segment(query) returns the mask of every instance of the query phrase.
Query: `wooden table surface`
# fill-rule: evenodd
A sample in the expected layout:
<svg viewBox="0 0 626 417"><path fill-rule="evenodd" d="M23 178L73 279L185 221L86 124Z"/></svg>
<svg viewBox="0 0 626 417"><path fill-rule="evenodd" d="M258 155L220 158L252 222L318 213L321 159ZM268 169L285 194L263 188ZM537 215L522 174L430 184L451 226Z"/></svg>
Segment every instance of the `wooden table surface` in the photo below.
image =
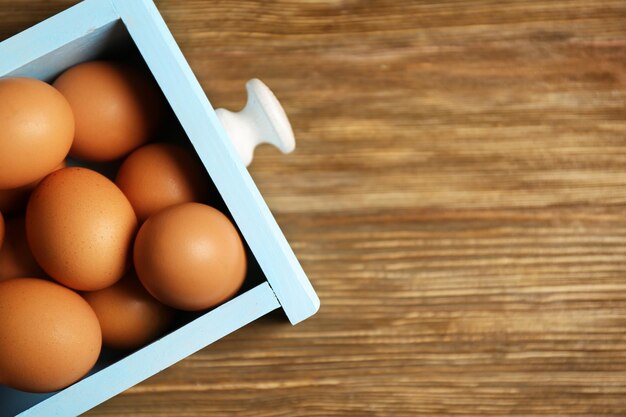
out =
<svg viewBox="0 0 626 417"><path fill-rule="evenodd" d="M578 415L583 416L626 415L626 4L625 0L517 1L264 1L259 0L199 1L160 0L158 6L215 107L240 108L245 101L244 81L255 76L267 81L285 105L299 142L295 153L285 157L268 147L259 150L251 172L321 297L322 307L317 316L292 328L280 313L267 316L91 411L90 416L251 416ZM74 3L70 1L0 1L0 40Z"/></svg>

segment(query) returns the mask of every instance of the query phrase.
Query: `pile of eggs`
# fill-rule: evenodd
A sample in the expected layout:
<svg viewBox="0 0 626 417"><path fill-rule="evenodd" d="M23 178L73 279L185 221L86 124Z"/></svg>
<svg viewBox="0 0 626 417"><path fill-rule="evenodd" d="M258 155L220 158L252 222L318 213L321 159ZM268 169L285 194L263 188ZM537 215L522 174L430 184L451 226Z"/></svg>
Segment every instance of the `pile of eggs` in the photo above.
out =
<svg viewBox="0 0 626 417"><path fill-rule="evenodd" d="M49 392L64 388L84 376L95 365L103 345L116 349L136 349L156 339L170 327L177 310L196 311L212 308L235 295L245 279L247 266L246 251L237 230L225 214L206 204L211 181L194 154L175 143L147 143L157 135L167 107L152 79L138 68L110 61L95 61L77 65L59 76L52 85L30 78L0 78L0 384L31 392ZM120 166L114 176L106 176L91 167ZM80 166L67 167L66 157L83 162Z"/></svg>

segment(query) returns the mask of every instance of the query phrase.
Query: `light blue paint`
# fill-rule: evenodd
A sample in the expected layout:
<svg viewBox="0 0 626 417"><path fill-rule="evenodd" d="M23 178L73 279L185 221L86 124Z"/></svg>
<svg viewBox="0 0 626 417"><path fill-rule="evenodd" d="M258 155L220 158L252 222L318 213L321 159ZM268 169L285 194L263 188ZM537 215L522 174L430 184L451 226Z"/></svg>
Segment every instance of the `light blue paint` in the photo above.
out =
<svg viewBox="0 0 626 417"><path fill-rule="evenodd" d="M35 78L48 81L52 81L68 67L68 62L78 63L92 60L104 54L111 46L120 41L122 37L127 36L125 29L121 21L117 20L99 28L74 41L67 44L63 47L48 54L6 74L8 76L18 76Z"/></svg>
<svg viewBox="0 0 626 417"><path fill-rule="evenodd" d="M69 66L67 62L76 63L91 59L101 52L102 42L93 39L94 35L106 33L102 29L115 23L119 18L111 4L108 0L86 0L0 43L0 76L20 75L43 79L49 79Z"/></svg>
<svg viewBox="0 0 626 417"><path fill-rule="evenodd" d="M268 283L263 283L220 306L172 333L100 371L63 390L19 415L21 417L57 417L74 416L84 412L194 353L206 346L251 322L273 310L278 309L280 305Z"/></svg>
<svg viewBox="0 0 626 417"><path fill-rule="evenodd" d="M143 57L164 93L205 166L277 296L290 321L295 324L313 315L319 308L319 299L303 270L243 163L242 163L202 89L155 6L150 0L111 0Z"/></svg>
<svg viewBox="0 0 626 417"><path fill-rule="evenodd" d="M0 76L18 75L50 80L66 68L96 57L109 48L123 42L130 35L164 93L214 182L268 281L243 294L172 333L164 338L49 397L30 394L15 394L11 401L21 411L36 403L21 416L59 416L74 415L85 411L154 374L281 305L293 325L315 313L319 307L319 299L245 167L241 162L203 91L151 0L87 0L7 40L0 43ZM0 400L11 394L0 388ZM3 408L0 403L0 416L6 415Z"/></svg>

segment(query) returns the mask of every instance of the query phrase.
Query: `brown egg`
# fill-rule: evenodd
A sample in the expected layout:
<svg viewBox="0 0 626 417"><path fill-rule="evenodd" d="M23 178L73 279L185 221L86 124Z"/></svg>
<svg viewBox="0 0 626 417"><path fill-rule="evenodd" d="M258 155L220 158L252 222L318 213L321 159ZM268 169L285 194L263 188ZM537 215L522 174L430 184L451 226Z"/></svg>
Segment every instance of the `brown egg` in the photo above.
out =
<svg viewBox="0 0 626 417"><path fill-rule="evenodd" d="M48 392L61 389L75 382L85 375L97 361L101 348L101 333L97 317L87 302L74 292L53 282L32 278L19 278L0 282L0 383L22 391L37 392Z"/></svg>
<svg viewBox="0 0 626 417"><path fill-rule="evenodd" d="M29 245L38 264L54 279L71 288L88 291L97 290L110 286L123 276L129 266L131 244L137 227L137 221L132 207L122 192L109 179L90 169L74 167L62 169L48 175L34 190L28 203L26 215L26 229Z"/></svg>
<svg viewBox="0 0 626 417"><path fill-rule="evenodd" d="M46 278L45 273L36 262L31 252L27 241L24 220L23 216L9 218L6 222L6 232L4 245L0 249L0 282L11 278L28 277L33 277Z"/></svg>
<svg viewBox="0 0 626 417"><path fill-rule="evenodd" d="M236 229L226 216L212 207L196 203L185 203L180 205L170 207L150 217L141 227L136 239L134 249L134 262L137 273L144 287L156 298L165 304L183 310L196 311L218 305L234 295L242 285L246 274L247 260L243 244Z"/></svg>
<svg viewBox="0 0 626 417"><path fill-rule="evenodd" d="M0 80L0 189L11 189L24 186L43 177L54 169L66 156L71 146L74 134L74 119L72 111L67 101L56 89L42 81L26 78L6 78Z"/></svg>
<svg viewBox="0 0 626 417"><path fill-rule="evenodd" d="M63 73L53 84L68 100L74 112L76 123L76 131L70 154L74 157L87 161L100 162L115 160L124 156L139 146L147 142L158 126L164 104L158 89L148 74L125 64L103 61L94 61L77 65Z"/></svg>
<svg viewBox="0 0 626 417"><path fill-rule="evenodd" d="M14 214L25 210L28 199L32 191L43 178L37 180L24 186L12 189L0 190L0 210L6 214ZM66 167L65 161L62 161L53 171Z"/></svg>
<svg viewBox="0 0 626 417"><path fill-rule="evenodd" d="M210 183L208 175L199 161L188 151L177 145L160 143L147 145L139 148L129 155L120 168L115 181L130 201L140 221L141 221L169 206L187 202L203 202L207 199Z"/></svg>
<svg viewBox="0 0 626 417"><path fill-rule="evenodd" d="M118 282L110 287L97 291L84 293L83 296L90 305L98 317L102 331L103 342L106 346L117 349L135 349L143 346L153 341L158 337L162 335L172 322L174 314L174 310L162 304L152 297L142 286L134 272L130 272Z"/></svg>

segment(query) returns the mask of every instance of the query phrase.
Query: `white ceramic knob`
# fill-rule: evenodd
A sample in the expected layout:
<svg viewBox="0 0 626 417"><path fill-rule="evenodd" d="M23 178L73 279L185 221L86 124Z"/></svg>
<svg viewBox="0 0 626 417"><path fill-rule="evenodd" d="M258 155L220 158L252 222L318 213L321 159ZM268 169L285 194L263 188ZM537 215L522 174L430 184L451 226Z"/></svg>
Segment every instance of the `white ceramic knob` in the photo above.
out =
<svg viewBox="0 0 626 417"><path fill-rule="evenodd" d="M270 89L259 79L251 79L246 84L248 100L244 108L239 112L233 112L220 108L216 112L243 162L248 166L252 161L255 148L262 143L268 143L274 145L284 153L291 153L295 148L295 138L290 123L282 106Z"/></svg>

